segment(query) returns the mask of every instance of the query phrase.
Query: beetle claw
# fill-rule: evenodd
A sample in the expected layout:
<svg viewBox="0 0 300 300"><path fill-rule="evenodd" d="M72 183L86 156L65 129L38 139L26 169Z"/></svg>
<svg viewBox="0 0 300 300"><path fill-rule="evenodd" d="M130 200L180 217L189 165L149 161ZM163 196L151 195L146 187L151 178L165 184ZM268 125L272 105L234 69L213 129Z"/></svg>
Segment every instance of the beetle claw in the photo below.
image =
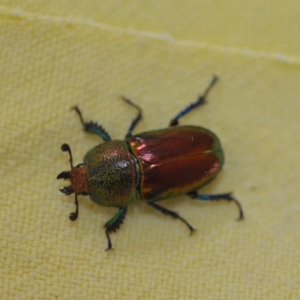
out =
<svg viewBox="0 0 300 300"><path fill-rule="evenodd" d="M108 247L105 251L109 251L114 250L112 247Z"/></svg>

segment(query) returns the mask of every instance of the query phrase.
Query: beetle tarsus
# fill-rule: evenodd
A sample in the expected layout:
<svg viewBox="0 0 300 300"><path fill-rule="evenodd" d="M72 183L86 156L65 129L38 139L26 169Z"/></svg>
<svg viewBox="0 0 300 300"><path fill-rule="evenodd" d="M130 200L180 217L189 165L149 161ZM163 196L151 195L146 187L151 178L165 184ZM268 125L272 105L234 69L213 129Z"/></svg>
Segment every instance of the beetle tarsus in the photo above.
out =
<svg viewBox="0 0 300 300"><path fill-rule="evenodd" d="M135 108L138 112L138 113L134 119L132 121L130 125L126 135L125 138L132 136L132 132L137 125L138 123L142 118L142 112L141 108L129 99L123 96L120 97L128 104Z"/></svg>
<svg viewBox="0 0 300 300"><path fill-rule="evenodd" d="M204 104L205 102L205 100L209 92L214 85L218 79L219 78L215 75L214 75L210 83L205 90L202 95L198 97L198 99L194 102L193 102L188 106L186 107L181 111L171 120L169 125L170 127L177 126L179 123L179 119L193 110L198 107Z"/></svg>
<svg viewBox="0 0 300 300"><path fill-rule="evenodd" d="M190 231L190 235L192 235L195 230L188 222L177 213L173 211L167 209L159 205L154 202L147 203L152 207L165 215L171 216L172 218L181 220L189 229Z"/></svg>
<svg viewBox="0 0 300 300"><path fill-rule="evenodd" d="M89 133L94 134L100 137L105 141L107 141L111 140L111 138L104 128L100 125L99 125L95 122L85 122L83 118L82 114L80 110L77 106L72 107L72 109L74 109L78 115L80 119L80 121L85 131Z"/></svg>
<svg viewBox="0 0 300 300"><path fill-rule="evenodd" d="M244 219L244 215L243 210L239 201L232 196L232 193L228 193L212 195L204 194L205 195L200 195L195 191L193 191L187 194L193 199L207 201L213 201L226 200L230 202L234 202L238 207L239 211L239 216L237 220L241 220Z"/></svg>
<svg viewBox="0 0 300 300"><path fill-rule="evenodd" d="M108 230L105 231L106 233L108 244L108 246L105 251L107 251L114 250L112 246L111 240L109 235Z"/></svg>
<svg viewBox="0 0 300 300"><path fill-rule="evenodd" d="M127 211L127 207L121 207L116 215L111 219L104 225L106 235L108 243L108 247L106 250L106 251L112 249L113 251L111 240L109 234L109 233L114 232L116 232L120 227L120 226L125 218Z"/></svg>

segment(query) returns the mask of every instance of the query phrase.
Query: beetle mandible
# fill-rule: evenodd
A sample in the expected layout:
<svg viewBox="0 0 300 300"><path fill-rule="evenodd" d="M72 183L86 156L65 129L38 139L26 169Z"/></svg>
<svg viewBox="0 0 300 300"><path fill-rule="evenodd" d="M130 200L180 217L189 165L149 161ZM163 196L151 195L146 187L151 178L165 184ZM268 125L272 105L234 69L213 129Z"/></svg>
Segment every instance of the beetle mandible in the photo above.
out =
<svg viewBox="0 0 300 300"><path fill-rule="evenodd" d="M89 195L91 200L102 206L118 207L118 213L104 225L108 245L106 250L113 249L110 234L119 228L125 217L128 205L138 200L143 201L158 211L175 219L181 220L189 228L191 235L195 229L183 218L178 214L156 203L161 200L185 194L196 200L212 201L225 200L233 202L238 206L239 212L238 220L243 219L244 215L240 203L229 193L211 195L205 194L198 194L197 190L215 179L221 170L224 163L224 156L219 139L214 133L202 127L192 126L177 126L180 118L204 103L209 91L218 80L215 75L203 94L195 101L181 111L172 119L168 128L132 135L132 132L142 117L142 110L129 99L122 97L125 102L135 108L138 112L130 125L124 140L112 140L103 127L94 122L85 122L81 112L77 106L73 107L79 117L85 131L97 135L103 139L104 143L98 145L87 152L82 163L74 167L71 150L69 144L62 144L61 150L69 153L70 171L62 171L56 179L69 179L72 184L59 190L66 195L74 193L76 210L69 215L70 221L75 221L78 217L78 195Z"/></svg>

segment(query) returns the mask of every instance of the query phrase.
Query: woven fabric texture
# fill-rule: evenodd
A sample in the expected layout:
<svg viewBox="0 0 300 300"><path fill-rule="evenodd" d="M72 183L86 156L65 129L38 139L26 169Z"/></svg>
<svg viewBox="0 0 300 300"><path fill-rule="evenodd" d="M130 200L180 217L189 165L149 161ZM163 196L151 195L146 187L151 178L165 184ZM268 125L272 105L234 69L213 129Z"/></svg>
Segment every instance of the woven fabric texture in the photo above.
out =
<svg viewBox="0 0 300 300"><path fill-rule="evenodd" d="M300 44L299 40L300 8L298 1L262 0L200 1L196 0L144 1L131 0L43 1L0 0L0 104L1 133L0 156L1 187L0 232L1 236L0 259L0 285L1 299L280 299L300 299L300 207L299 203L300 153L299 123L300 111ZM114 251L105 252L106 239L102 226L117 212L116 208L99 207L87 197L79 197L79 219L75 222L69 222L68 214L74 210L74 196L65 197L59 191L66 183L55 180L58 173L69 169L68 156L60 151L60 145L66 142L71 146L75 163L80 163L85 153L102 140L83 132L78 116L69 108L78 104L86 119L97 121L116 139L123 139L135 111L120 100L121 95L129 97L143 109L144 116L134 133L166 127L173 116L197 97L209 83L214 73L221 78L209 94L206 105L184 117L180 123L207 127L219 136L227 158L221 176L200 192L213 194L232 191L244 208L245 220L237 223L237 206L222 201L215 203L192 201L186 195L160 203L167 208L176 211L198 229L192 237L182 222L162 215L140 202L130 206L124 223L116 234L111 235Z"/></svg>

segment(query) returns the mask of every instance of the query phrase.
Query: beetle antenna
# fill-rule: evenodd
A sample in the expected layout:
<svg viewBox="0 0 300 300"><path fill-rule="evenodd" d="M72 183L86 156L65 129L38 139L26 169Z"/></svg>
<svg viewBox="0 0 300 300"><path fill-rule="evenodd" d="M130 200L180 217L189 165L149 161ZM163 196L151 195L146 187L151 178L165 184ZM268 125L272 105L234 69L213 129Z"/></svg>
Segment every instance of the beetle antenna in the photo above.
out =
<svg viewBox="0 0 300 300"><path fill-rule="evenodd" d="M73 221L77 220L78 216L79 209L78 208L78 200L76 192L75 194L75 202L74 202L76 209L75 207L75 212L70 213L69 218L72 222Z"/></svg>
<svg viewBox="0 0 300 300"><path fill-rule="evenodd" d="M73 169L74 168L73 163L73 159L71 149L69 145L65 143L61 145L61 150L64 152L68 152L69 154L69 160L71 169Z"/></svg>

